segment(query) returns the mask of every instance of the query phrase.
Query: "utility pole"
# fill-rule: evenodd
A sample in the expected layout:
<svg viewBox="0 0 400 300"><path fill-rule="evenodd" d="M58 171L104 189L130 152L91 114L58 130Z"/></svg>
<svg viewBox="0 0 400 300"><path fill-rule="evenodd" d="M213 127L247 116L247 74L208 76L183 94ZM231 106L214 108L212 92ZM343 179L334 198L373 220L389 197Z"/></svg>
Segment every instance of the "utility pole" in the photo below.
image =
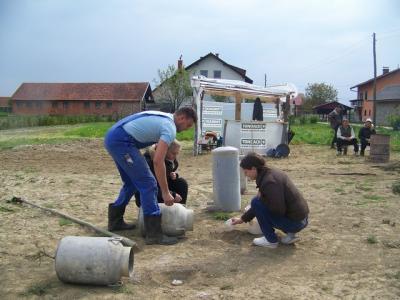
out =
<svg viewBox="0 0 400 300"><path fill-rule="evenodd" d="M265 72L264 83L264 87L266 87L267 81L267 75Z"/></svg>
<svg viewBox="0 0 400 300"><path fill-rule="evenodd" d="M377 74L376 61L376 37L374 32L373 34L373 56L374 68L374 72L373 91L373 123L376 127L377 124L376 123L376 78Z"/></svg>

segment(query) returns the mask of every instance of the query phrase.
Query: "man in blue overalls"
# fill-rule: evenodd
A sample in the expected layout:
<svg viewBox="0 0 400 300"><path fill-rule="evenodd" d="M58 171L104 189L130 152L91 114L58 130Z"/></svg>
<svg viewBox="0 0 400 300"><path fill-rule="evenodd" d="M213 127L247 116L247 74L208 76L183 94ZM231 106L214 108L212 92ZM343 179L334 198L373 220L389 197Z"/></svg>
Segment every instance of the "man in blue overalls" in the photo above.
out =
<svg viewBox="0 0 400 300"><path fill-rule="evenodd" d="M139 191L142 205L146 235L145 240L146 244L173 244L177 243L177 238L163 235L161 227L161 213L158 205L157 196L158 192L162 193L162 197L165 205L170 206L181 200L179 194L174 198L169 191L166 177L165 164L165 157L169 146L176 136L176 132L180 132L190 128L197 120L196 112L192 108L184 107L171 114L155 111L145 111L124 118L111 127L105 138L105 147L115 162L123 182L118 198L108 208L108 227L109 231L118 230L133 229L134 225L125 224L123 217L126 206L135 192ZM157 142L157 146L153 161L157 180L153 176L145 159L139 150ZM160 191L156 188L158 180Z"/></svg>

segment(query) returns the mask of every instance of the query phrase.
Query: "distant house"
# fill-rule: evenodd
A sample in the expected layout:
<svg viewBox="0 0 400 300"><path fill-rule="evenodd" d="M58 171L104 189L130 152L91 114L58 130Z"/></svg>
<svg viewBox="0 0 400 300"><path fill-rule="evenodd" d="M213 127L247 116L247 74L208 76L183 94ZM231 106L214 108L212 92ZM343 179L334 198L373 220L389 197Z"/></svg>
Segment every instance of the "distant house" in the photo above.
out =
<svg viewBox="0 0 400 300"><path fill-rule="evenodd" d="M87 115L110 116L117 118L147 109L145 104L153 102L152 94L150 84L146 82L139 82L137 83L23 83L11 97L12 109L13 113L17 115Z"/></svg>
<svg viewBox="0 0 400 300"><path fill-rule="evenodd" d="M343 104L336 101L332 101L313 107L314 114L315 113L319 115L321 120L327 120L327 115L337 107L340 106L342 107L342 115L348 118L349 118L350 114L350 112L353 108Z"/></svg>
<svg viewBox="0 0 400 300"><path fill-rule="evenodd" d="M381 75L376 77L376 122L380 125L388 125L388 116L396 111L396 109L400 109L400 96L398 92L400 84L400 67L390 72L388 68L384 67ZM364 121L368 118L373 118L373 88L374 80L373 78L349 88L352 90L357 88L357 99L351 100L350 101L355 111L354 116L357 121Z"/></svg>
<svg viewBox="0 0 400 300"><path fill-rule="evenodd" d="M210 78L225 79L237 80L246 82L252 84L253 80L246 76L246 70L229 64L220 58L218 53L214 54L210 52L206 56L202 57L191 64L184 68L189 72L191 76L200 75Z"/></svg>
<svg viewBox="0 0 400 300"><path fill-rule="evenodd" d="M206 55L200 58L186 67L184 68L189 74L190 77L197 75L201 75L210 78L225 79L238 80L253 84L253 80L246 76L246 70L232 65L226 62L220 58L218 53L214 54L210 52ZM164 83L162 83L157 87L153 91L154 98L156 102L160 102L166 98L163 94L165 92L160 87ZM178 69L183 68L183 62L180 58L178 61ZM189 98L187 101L190 102Z"/></svg>
<svg viewBox="0 0 400 300"><path fill-rule="evenodd" d="M0 97L0 112L11 112L11 104L10 97Z"/></svg>
<svg viewBox="0 0 400 300"><path fill-rule="evenodd" d="M297 116L301 114L302 112L302 107L304 103L304 94L300 93L298 95L290 100L291 102L290 108L291 110L291 115Z"/></svg>

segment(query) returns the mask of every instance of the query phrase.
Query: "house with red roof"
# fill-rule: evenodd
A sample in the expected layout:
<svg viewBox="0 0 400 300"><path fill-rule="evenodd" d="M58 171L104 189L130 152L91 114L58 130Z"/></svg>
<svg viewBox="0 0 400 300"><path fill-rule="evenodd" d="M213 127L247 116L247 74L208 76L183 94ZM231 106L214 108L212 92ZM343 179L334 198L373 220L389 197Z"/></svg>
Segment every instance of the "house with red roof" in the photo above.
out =
<svg viewBox="0 0 400 300"><path fill-rule="evenodd" d="M150 85L148 82L137 82L133 83L23 83L11 97L12 112L17 115L86 115L111 116L116 119L139 111L146 110L146 104L154 102Z"/></svg>
<svg viewBox="0 0 400 300"><path fill-rule="evenodd" d="M10 112L11 110L11 104L10 97L0 97L0 112Z"/></svg>
<svg viewBox="0 0 400 300"><path fill-rule="evenodd" d="M388 119L391 114L400 114L400 67L390 72L388 67L384 67L382 74L376 77L376 101L373 100L373 95L374 77L368 80L360 83L350 88L352 90L357 92L357 99L351 100L350 101L354 109L354 116L356 121L364 121L368 118L373 119L374 101L376 106L376 123L379 125L388 125L389 123Z"/></svg>

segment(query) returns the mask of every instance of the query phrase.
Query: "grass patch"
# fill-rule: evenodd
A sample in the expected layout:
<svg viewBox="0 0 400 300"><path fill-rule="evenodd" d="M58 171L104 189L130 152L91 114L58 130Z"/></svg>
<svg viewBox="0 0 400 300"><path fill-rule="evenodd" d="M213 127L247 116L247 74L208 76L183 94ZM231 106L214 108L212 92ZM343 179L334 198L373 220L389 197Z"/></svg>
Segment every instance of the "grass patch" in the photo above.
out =
<svg viewBox="0 0 400 300"><path fill-rule="evenodd" d="M376 195L363 195L363 199L357 202L356 205L364 205L372 203L377 203L382 202L386 199L384 197Z"/></svg>
<svg viewBox="0 0 400 300"><path fill-rule="evenodd" d="M59 221L59 226L68 226L73 224L73 222L71 220L63 218L60 218Z"/></svg>
<svg viewBox="0 0 400 300"><path fill-rule="evenodd" d="M337 193L343 194L344 192L344 190L340 188L335 188L334 192L335 191Z"/></svg>
<svg viewBox="0 0 400 300"><path fill-rule="evenodd" d="M67 137L91 138L102 138L106 135L107 130L114 124L110 122L100 122L98 123L93 123L82 125L76 128L71 129L64 132L64 136Z"/></svg>
<svg viewBox="0 0 400 300"><path fill-rule="evenodd" d="M15 212L15 210L4 206L0 206L0 212L7 212L5 213L10 212Z"/></svg>
<svg viewBox="0 0 400 300"><path fill-rule="evenodd" d="M24 296L28 296L32 295L39 296L43 296L47 294L48 294L49 290L53 288L53 283L51 282L40 282L38 283L33 284L29 287L28 287L26 291L21 294Z"/></svg>
<svg viewBox="0 0 400 300"><path fill-rule="evenodd" d="M296 133L291 143L296 144L303 144L326 145L330 145L331 141L333 137L333 131L327 123L312 123L298 124L301 122L295 122L295 124L291 125L291 129ZM400 151L400 131L396 131L389 129L378 127L376 129L378 134L388 134L391 136L390 147L392 151ZM353 129L354 127L355 134L358 138L359 129L363 126L356 124L357 125L352 124Z"/></svg>
<svg viewBox="0 0 400 300"><path fill-rule="evenodd" d="M126 294L133 294L133 291L129 289L126 285L122 284L120 285L116 285L111 287L112 291L117 294L121 294L119 293Z"/></svg>
<svg viewBox="0 0 400 300"><path fill-rule="evenodd" d="M43 206L47 208L54 209L55 207L56 206L52 203L45 203Z"/></svg>
<svg viewBox="0 0 400 300"><path fill-rule="evenodd" d="M398 182L394 182L392 185L392 192L395 194L400 194L400 181L396 181Z"/></svg>
<svg viewBox="0 0 400 300"><path fill-rule="evenodd" d="M375 188L371 187L369 184L363 185L365 184L359 184L361 185L356 185L356 189L360 191L371 191Z"/></svg>
<svg viewBox="0 0 400 300"><path fill-rule="evenodd" d="M383 197L376 195L364 195L364 197L363 195L364 199L371 200L373 202L378 202L384 199L383 198Z"/></svg>
<svg viewBox="0 0 400 300"><path fill-rule="evenodd" d="M378 241L376 237L377 236L371 235L367 237L366 241L370 244L374 244L378 243Z"/></svg>
<svg viewBox="0 0 400 300"><path fill-rule="evenodd" d="M231 218L232 217L232 213L228 212L212 212L212 217L216 220L220 220L225 221Z"/></svg>
<svg viewBox="0 0 400 300"><path fill-rule="evenodd" d="M194 127L191 128L185 131L177 133L176 138L180 141L193 141L194 139Z"/></svg>

